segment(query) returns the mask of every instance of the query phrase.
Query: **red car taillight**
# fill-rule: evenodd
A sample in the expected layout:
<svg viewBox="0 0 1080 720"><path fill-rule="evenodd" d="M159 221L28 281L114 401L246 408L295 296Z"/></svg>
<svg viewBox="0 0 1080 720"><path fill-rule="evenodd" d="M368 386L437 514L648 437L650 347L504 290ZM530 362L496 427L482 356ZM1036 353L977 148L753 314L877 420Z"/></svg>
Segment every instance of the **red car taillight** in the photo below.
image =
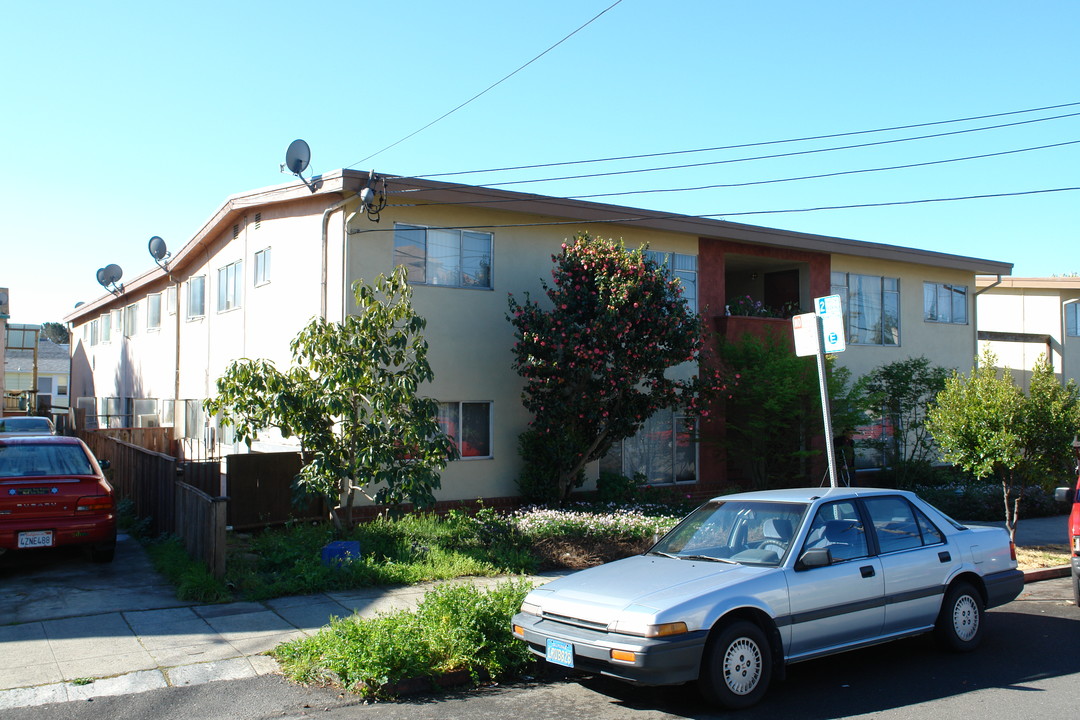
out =
<svg viewBox="0 0 1080 720"><path fill-rule="evenodd" d="M80 498L76 506L76 513L105 513L113 511L114 507L113 497L109 496L91 496Z"/></svg>
<svg viewBox="0 0 1080 720"><path fill-rule="evenodd" d="M1013 561L1017 561L1016 547L1014 542L1010 542L1010 556Z"/></svg>

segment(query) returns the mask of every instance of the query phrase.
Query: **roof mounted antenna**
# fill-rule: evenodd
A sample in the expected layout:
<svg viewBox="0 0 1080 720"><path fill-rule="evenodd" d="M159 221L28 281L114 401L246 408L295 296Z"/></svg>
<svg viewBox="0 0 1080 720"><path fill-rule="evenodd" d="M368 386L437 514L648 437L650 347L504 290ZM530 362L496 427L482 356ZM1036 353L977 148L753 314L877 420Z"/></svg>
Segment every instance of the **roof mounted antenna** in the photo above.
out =
<svg viewBox="0 0 1080 720"><path fill-rule="evenodd" d="M116 284L122 277L122 269L117 264L109 264L103 268L99 268L96 273L96 280L111 293L118 296L123 293L123 284Z"/></svg>
<svg viewBox="0 0 1080 720"><path fill-rule="evenodd" d="M168 262L171 257L171 252L168 251L165 241L160 237L155 235L151 237L148 243L148 249L156 264L168 273Z"/></svg>
<svg viewBox="0 0 1080 720"><path fill-rule="evenodd" d="M302 180L312 193L316 192L317 186L302 176L302 172L307 169L310 162L311 155L309 146L303 139L296 139L289 146L287 150L285 163L281 165L281 172L285 172L286 170Z"/></svg>

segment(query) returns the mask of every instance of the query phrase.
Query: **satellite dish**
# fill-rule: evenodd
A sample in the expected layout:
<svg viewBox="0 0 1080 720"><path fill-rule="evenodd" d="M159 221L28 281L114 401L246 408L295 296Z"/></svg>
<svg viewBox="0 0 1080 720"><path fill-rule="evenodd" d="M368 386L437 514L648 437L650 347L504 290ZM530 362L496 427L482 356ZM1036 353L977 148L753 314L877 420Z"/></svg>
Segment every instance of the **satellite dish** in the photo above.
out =
<svg viewBox="0 0 1080 720"><path fill-rule="evenodd" d="M107 286L108 282L105 278L105 268L99 268L96 272L96 276L97 282L103 286Z"/></svg>
<svg viewBox="0 0 1080 720"><path fill-rule="evenodd" d="M113 284L121 279L123 271L117 264L109 264L104 269L106 277L106 283Z"/></svg>
<svg viewBox="0 0 1080 720"><path fill-rule="evenodd" d="M295 175L299 175L306 170L310 162L311 155L309 146L303 139L297 139L292 142L287 150L286 159L286 167Z"/></svg>
<svg viewBox="0 0 1080 720"><path fill-rule="evenodd" d="M308 144L303 139L297 139L292 142L287 150L285 163L282 167L301 179L311 192L315 192L317 187L303 177L301 173L308 168L311 156Z"/></svg>
<svg viewBox="0 0 1080 720"><path fill-rule="evenodd" d="M161 261L169 255L165 241L160 236L154 236L149 240L148 249L155 261Z"/></svg>

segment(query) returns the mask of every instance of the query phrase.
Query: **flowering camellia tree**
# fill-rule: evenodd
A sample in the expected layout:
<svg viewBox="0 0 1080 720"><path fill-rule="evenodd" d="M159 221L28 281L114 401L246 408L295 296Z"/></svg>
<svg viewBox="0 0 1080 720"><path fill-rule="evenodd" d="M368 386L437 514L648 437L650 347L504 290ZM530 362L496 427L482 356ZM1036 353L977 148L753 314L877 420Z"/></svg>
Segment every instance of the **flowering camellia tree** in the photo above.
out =
<svg viewBox="0 0 1080 720"><path fill-rule="evenodd" d="M707 417L709 400L720 387L718 376L702 362L705 328L683 297L680 283L667 269L646 258L642 250L628 251L622 243L578 235L573 243L563 244L561 253L554 256L553 285L542 283L549 302L543 306L526 295L522 303L510 295L508 318L516 330L513 367L526 381L522 402L535 418L519 439L525 467L518 483L523 494L531 499L562 500L583 483L585 465L604 456L614 443L633 436L650 416L660 409L680 408L692 417ZM685 363L691 363L699 373L683 380L668 378L667 370Z"/></svg>

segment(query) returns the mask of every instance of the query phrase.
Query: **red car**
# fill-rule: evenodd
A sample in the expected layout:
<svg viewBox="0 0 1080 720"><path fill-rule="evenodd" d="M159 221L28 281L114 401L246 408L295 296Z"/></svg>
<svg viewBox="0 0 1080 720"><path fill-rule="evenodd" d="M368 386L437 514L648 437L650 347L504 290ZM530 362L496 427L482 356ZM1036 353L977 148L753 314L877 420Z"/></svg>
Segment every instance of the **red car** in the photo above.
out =
<svg viewBox="0 0 1080 720"><path fill-rule="evenodd" d="M1068 534L1071 553L1072 579L1074 598L1075 603L1080 607L1080 479L1072 490L1067 487L1057 488L1056 497L1059 501L1071 502L1071 510Z"/></svg>
<svg viewBox="0 0 1080 720"><path fill-rule="evenodd" d="M75 545L88 545L93 561L104 563L113 561L116 543L116 515L113 489L104 477L101 467L87 446L78 437L44 436L0 437L0 552Z"/></svg>

